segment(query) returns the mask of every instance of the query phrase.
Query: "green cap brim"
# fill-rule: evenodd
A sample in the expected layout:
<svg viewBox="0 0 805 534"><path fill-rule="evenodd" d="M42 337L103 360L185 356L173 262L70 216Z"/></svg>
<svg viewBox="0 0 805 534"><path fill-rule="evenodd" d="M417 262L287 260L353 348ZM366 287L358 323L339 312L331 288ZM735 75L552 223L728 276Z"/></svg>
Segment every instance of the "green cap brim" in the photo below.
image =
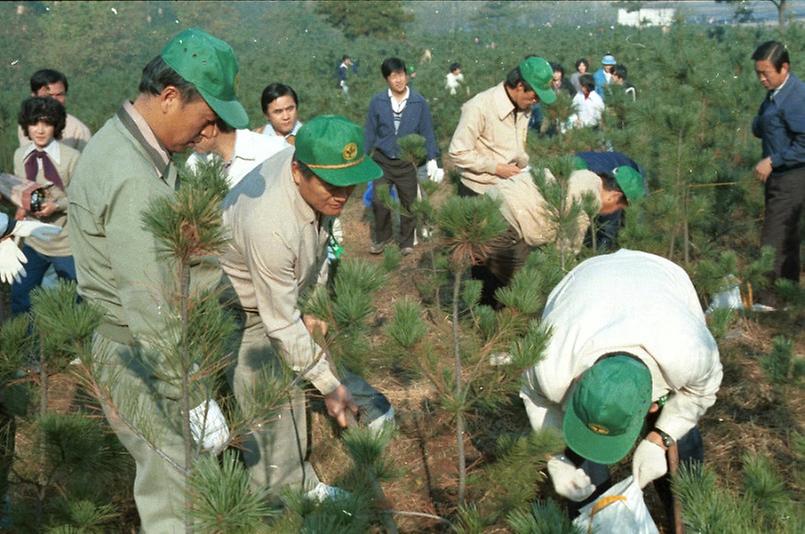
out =
<svg viewBox="0 0 805 534"><path fill-rule="evenodd" d="M563 431L565 442L570 449L584 458L600 464L610 465L618 462L626 456L633 447L643 426L644 418L635 417L627 429L623 434L615 436L604 435L591 431L575 412L572 400L568 404L563 421Z"/></svg>
<svg viewBox="0 0 805 534"><path fill-rule="evenodd" d="M324 181L332 185L340 187L346 187L369 182L383 177L383 172L379 165L369 156L365 155L359 164L347 167L335 168L326 168L309 165L310 170Z"/></svg>
<svg viewBox="0 0 805 534"><path fill-rule="evenodd" d="M197 87L197 89L211 109L225 122L232 127L238 129L243 129L248 128L249 122L248 115L242 105L236 100L224 101L213 96L201 88Z"/></svg>
<svg viewBox="0 0 805 534"><path fill-rule="evenodd" d="M548 105L553 104L556 100L556 96L555 92L551 89L544 89L532 86L539 98L541 103Z"/></svg>

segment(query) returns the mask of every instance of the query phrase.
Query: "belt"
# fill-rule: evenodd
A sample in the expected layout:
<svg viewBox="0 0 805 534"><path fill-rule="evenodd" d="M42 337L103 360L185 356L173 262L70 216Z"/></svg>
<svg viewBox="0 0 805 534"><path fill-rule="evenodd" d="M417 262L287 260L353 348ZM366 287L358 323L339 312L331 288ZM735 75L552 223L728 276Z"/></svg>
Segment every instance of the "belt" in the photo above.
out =
<svg viewBox="0 0 805 534"><path fill-rule="evenodd" d="M112 341L125 345L133 346L136 342L128 326L122 325L124 326L103 322L96 329L96 333Z"/></svg>

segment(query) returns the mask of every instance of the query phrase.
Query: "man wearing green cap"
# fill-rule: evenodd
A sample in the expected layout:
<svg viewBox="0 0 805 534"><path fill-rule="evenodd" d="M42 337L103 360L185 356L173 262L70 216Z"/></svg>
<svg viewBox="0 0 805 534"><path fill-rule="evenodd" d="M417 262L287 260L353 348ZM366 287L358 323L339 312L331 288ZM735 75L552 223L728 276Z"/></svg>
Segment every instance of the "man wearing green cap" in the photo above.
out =
<svg viewBox="0 0 805 534"><path fill-rule="evenodd" d="M623 153L615 151L582 151L575 154L577 169L587 169L593 172L614 172L621 167L629 167L636 172L642 174L640 167L636 162ZM625 215L623 210L617 210L610 214L597 216L595 222L596 233L595 237L598 250L602 251L613 250L617 244L617 237L621 227L625 224ZM592 243L592 236L588 234L584 244ZM648 190L647 183L644 176L643 180L646 191Z"/></svg>
<svg viewBox="0 0 805 534"><path fill-rule="evenodd" d="M606 465L620 462L639 440L632 459L632 472L641 489L655 479L661 498L668 508L672 504L667 474L666 449L677 441L680 461L702 461L703 449L697 422L714 402L723 376L717 346L707 327L697 293L684 270L666 259L647 253L623 249L613 254L597 256L579 264L551 291L541 321L553 331L543 359L525 374L521 394L533 429L555 428L562 430L568 451L550 460L547 466L557 493L574 501L587 503L609 487Z"/></svg>
<svg viewBox="0 0 805 534"><path fill-rule="evenodd" d="M344 428L347 423L348 412L358 413L350 391L334 371L326 350L314 340L315 330L325 334L327 324L301 312L298 303L300 294L326 279L327 242L331 238L332 222L341 212L356 185L380 178L383 170L365 153L363 129L340 116L326 115L309 120L299 131L294 145L268 159L233 188L224 200L224 224L232 238L220 261L236 294L235 309L243 319L239 352L233 378L235 396L244 409L249 410L250 392L261 388L268 372L287 366L322 394L328 413ZM254 429L243 448L244 459L250 471L253 485L267 488L275 496L284 488L315 490L319 481L307 461L307 425L304 390L295 386L273 422Z"/></svg>
<svg viewBox="0 0 805 534"><path fill-rule="evenodd" d="M170 301L175 275L159 253L158 242L142 225L142 215L154 199L173 196L178 175L170 157L212 134L217 118L236 128L248 127L248 116L234 95L238 64L230 45L198 29L187 29L172 39L159 55L145 66L135 101L127 101L87 144L68 189L70 202L68 214L80 295L105 313L92 343L96 378L111 393L111 401L103 406L113 430L136 461L135 499L143 533L184 532L185 477L173 465L184 465L184 444L181 436L179 403L171 385L158 377L170 375L170 370L160 368L159 341L171 337L172 318ZM203 448L217 450L224 446L229 434L217 403L205 403L206 396L194 394L191 421L200 413L206 414L207 427ZM195 436L199 429L191 423ZM190 280L202 278L194 274Z"/></svg>
<svg viewBox="0 0 805 534"><path fill-rule="evenodd" d="M494 296L498 288L506 286L514 275L524 264L529 253L534 249L556 241L558 228L552 217L549 206L530 171L525 171L488 189L485 194L499 200L501 213L509 224L507 231L491 241L488 246L489 251L482 265L473 267L472 276L483 283L481 302L494 307L500 307ZM571 202L582 203L585 196L590 195L594 199L600 215L612 214L645 195L642 177L630 168L624 166L613 173L577 170L570 174L567 195L568 206ZM590 224L589 218L585 212L579 215L577 234L570 243L558 243L575 254L580 251L586 231ZM545 169L546 181L556 180L549 170Z"/></svg>
<svg viewBox="0 0 805 534"><path fill-rule="evenodd" d="M518 174L527 166L529 157L526 151L526 138L531 106L539 101L550 106L557 98L550 86L553 76L553 69L545 59L533 56L524 60L510 72L504 82L477 95L463 105L461 117L450 144L449 157L461 173L459 192L462 196L473 196L481 194L494 185Z"/></svg>

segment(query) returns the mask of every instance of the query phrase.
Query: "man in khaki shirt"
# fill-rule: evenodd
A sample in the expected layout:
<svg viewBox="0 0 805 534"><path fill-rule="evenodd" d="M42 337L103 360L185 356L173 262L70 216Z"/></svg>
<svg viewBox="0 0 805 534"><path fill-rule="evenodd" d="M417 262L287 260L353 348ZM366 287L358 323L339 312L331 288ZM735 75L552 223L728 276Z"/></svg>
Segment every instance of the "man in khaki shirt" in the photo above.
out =
<svg viewBox="0 0 805 534"><path fill-rule="evenodd" d="M324 323L299 311L298 300L301 292L323 280L326 274L327 243L332 234L332 222L340 213L356 185L380 178L383 170L364 152L364 137L362 129L341 116L324 115L307 122L299 131L294 148L289 147L268 159L233 188L224 200L224 224L231 236L230 246L221 256L221 264L237 295L236 310L243 318L240 348L233 378L235 396L245 411L249 411L251 393L262 388L267 373L277 372L285 364L323 394L328 413L344 428L347 423L347 411L358 412L350 391L333 371L326 350L317 344L312 334L317 329L326 330ZM271 423L254 429L243 448L243 457L250 470L253 485L268 488L274 496L285 487L310 490L317 486L318 479L307 461L307 426L304 391L294 386L288 400Z"/></svg>
<svg viewBox="0 0 805 534"><path fill-rule="evenodd" d="M558 228L552 217L551 209L530 172L523 172L507 180L503 180L487 190L485 194L500 201L500 212L509 224L508 229L488 244L490 251L483 265L474 268L473 277L483 282L481 303L495 307L500 307L494 296L498 288L506 286L517 271L523 266L528 255L534 249L556 241ZM598 214L605 215L626 207L630 203L646 195L642 175L630 167L623 166L610 173L597 174L587 170L577 170L570 174L567 193L567 206L574 202L581 203L586 195L593 195L599 208ZM569 249L575 254L580 251L585 233L590 224L589 216L582 212L579 216L576 234L567 242L560 242L557 246ZM545 178L548 182L556 180L549 170L545 168Z"/></svg>
<svg viewBox="0 0 805 534"><path fill-rule="evenodd" d="M185 464L185 444L180 427L182 402L170 377L175 375L160 348L160 341L175 337L176 316L170 303L176 277L174 268L165 258L155 235L143 228L142 215L156 199L174 196L177 185L177 172L170 156L211 135L218 118L238 129L248 126L248 116L234 94L238 64L230 45L198 29L188 29L175 36L144 68L136 100L125 103L90 141L79 159L72 182L68 185L70 239L77 270L79 295L103 311L103 319L93 339L93 374L102 387L109 390L112 402L102 402L106 416L118 438L136 462L136 478L133 493L143 533L184 533L186 475L174 466ZM191 420L200 407L211 421L214 409L198 380L191 387ZM190 281L195 284L201 277L198 269L193 269ZM209 450L207 439L213 432L205 434L203 447ZM210 287L203 283L194 292ZM220 280L220 270L212 281Z"/></svg>
<svg viewBox="0 0 805 534"><path fill-rule="evenodd" d="M61 72L50 69L43 69L34 73L30 78L31 96L52 97L66 107L66 103L68 88L68 82L66 76ZM61 143L71 148L82 151L91 137L91 131L84 123L71 114L67 113L65 126L62 134ZM17 128L20 147L26 146L30 141L21 128Z"/></svg>
<svg viewBox="0 0 805 534"><path fill-rule="evenodd" d="M489 187L518 174L528 165L529 156L526 151L526 138L531 106L539 101L549 106L557 98L550 86L553 76L553 69L544 58L528 57L510 72L504 82L477 95L463 105L461 117L450 144L449 156L460 172L459 194L463 196L473 196L484 193Z"/></svg>

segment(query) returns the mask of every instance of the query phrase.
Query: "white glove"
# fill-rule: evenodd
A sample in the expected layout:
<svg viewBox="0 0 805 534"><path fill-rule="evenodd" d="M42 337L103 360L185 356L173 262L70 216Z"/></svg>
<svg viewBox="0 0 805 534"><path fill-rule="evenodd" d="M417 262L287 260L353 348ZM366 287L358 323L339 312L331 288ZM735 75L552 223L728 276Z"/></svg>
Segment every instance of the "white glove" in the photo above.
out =
<svg viewBox="0 0 805 534"><path fill-rule="evenodd" d="M0 281L10 284L14 282L18 282L27 274L23 266L27 261L26 257L11 238L7 238L0 241Z"/></svg>
<svg viewBox="0 0 805 534"><path fill-rule="evenodd" d="M588 498L595 491L596 486L592 484L588 475L581 469L576 467L572 462L562 455L551 457L547 464L547 468L552 480L556 493L575 502L580 502Z"/></svg>
<svg viewBox="0 0 805 534"><path fill-rule="evenodd" d="M426 165L427 175L429 179L433 180L438 170L438 165L436 159L432 159L427 161Z"/></svg>
<svg viewBox="0 0 805 534"><path fill-rule="evenodd" d="M216 455L220 453L225 448L230 436L228 426L225 418L219 406L215 400L210 400L189 411L189 421L193 438L197 443L201 439L203 433L203 440L201 444L204 450L210 450ZM206 416L206 426L205 423L205 414Z"/></svg>
<svg viewBox="0 0 805 534"><path fill-rule="evenodd" d="M634 479L642 490L648 483L665 475L668 469L665 450L654 442L644 439L637 447L633 456L632 466Z"/></svg>
<svg viewBox="0 0 805 534"><path fill-rule="evenodd" d="M61 227L51 224L30 220L18 221L10 234L19 237L27 237L31 236L44 241L48 241L54 236L61 232Z"/></svg>

